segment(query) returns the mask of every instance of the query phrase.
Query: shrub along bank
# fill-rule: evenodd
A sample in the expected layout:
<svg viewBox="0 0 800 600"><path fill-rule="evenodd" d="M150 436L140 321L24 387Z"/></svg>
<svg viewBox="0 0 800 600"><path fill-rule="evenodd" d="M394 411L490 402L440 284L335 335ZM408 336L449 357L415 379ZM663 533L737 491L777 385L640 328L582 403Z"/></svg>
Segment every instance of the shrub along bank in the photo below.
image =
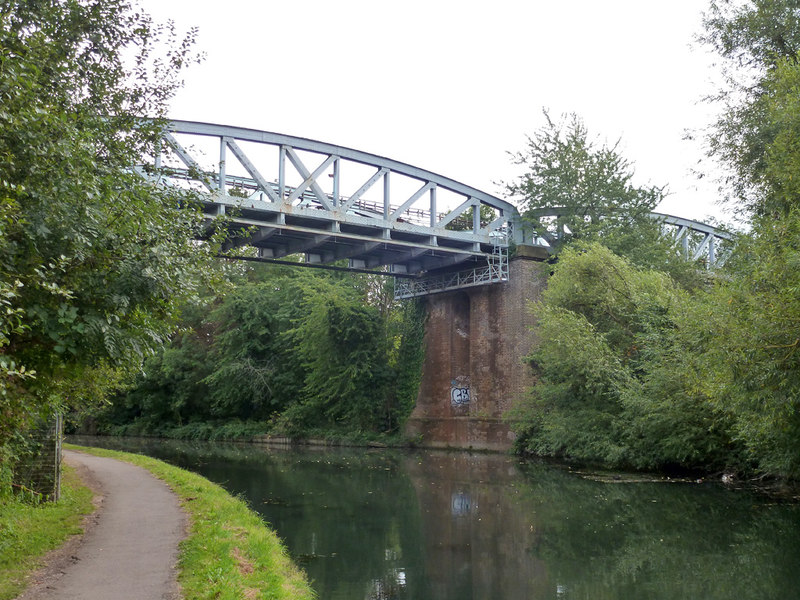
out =
<svg viewBox="0 0 800 600"><path fill-rule="evenodd" d="M528 398L517 407L515 415L519 449L537 455L564 458L614 467L653 470L729 471L794 479L800 478L800 429L796 405L800 383L797 356L791 351L797 325L776 332L774 320L764 313L775 310L751 287L744 291L736 270L693 292L682 289L666 274L637 267L598 244L576 245L563 251L537 307L539 344L529 358L540 379ZM797 320L797 300L788 298L781 304L782 318Z"/></svg>
<svg viewBox="0 0 800 600"><path fill-rule="evenodd" d="M102 411L77 415L83 431L127 435L153 435L191 439L242 439L265 433L303 437L395 435L414 405L423 356L423 310L416 302L395 303L390 282L380 277L313 271L288 267L260 266L229 274L232 284L225 294L207 296L202 302L185 307L181 329L161 351L146 361L140 375Z"/></svg>

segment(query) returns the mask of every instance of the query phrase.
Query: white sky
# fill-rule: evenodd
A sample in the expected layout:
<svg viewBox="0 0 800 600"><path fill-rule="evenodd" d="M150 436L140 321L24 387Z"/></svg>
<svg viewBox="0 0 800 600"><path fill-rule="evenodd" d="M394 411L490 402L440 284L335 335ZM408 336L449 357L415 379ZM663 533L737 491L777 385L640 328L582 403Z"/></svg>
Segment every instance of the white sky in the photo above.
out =
<svg viewBox="0 0 800 600"><path fill-rule="evenodd" d="M140 0L140 4L159 21L172 18L180 30L199 26L198 48L208 54L205 62L186 72L186 85L173 102L170 117L280 132L341 145L399 160L502 196L498 181L510 180L520 173L507 153L524 149L526 134L532 135L544 123L543 106L554 116L575 111L600 142L621 139L620 152L636 166L636 184L666 184L672 194L658 210L700 220L709 215L724 219L712 176L698 180L692 173L703 156L699 142L683 141L685 131L708 123L711 109L699 101L717 76L711 56L694 42L707 3L703 0L499 0L488 2L439 0L391 2L376 0L229 0L222 2L190 0Z"/></svg>

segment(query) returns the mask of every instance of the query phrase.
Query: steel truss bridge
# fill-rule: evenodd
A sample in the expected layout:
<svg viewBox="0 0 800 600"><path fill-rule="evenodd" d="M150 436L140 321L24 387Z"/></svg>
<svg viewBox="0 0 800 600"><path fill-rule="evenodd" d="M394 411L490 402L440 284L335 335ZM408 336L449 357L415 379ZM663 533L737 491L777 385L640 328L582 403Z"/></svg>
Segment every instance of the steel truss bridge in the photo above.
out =
<svg viewBox="0 0 800 600"><path fill-rule="evenodd" d="M319 266L336 264L354 270L380 271L397 277L396 296L409 297L508 280L507 250L512 243L548 245L547 237L526 228L514 204L435 173L383 157L327 143L275 133L198 122L172 121L164 132L162 142L152 158L155 169L139 167L140 172L163 183L202 190L204 210L209 219L226 214L231 232L226 250L248 245L242 256L254 260L275 261L301 254L306 264ZM665 215L653 215L675 232L679 247L694 260L704 257L709 266L717 262L716 242L730 237L708 225Z"/></svg>
<svg viewBox="0 0 800 600"><path fill-rule="evenodd" d="M658 212L651 212L648 216L661 224L666 233L672 237L677 251L688 261L703 261L707 268L721 267L729 255L730 244L734 239L734 234L704 223ZM531 211L531 219L536 222L533 233L543 243L551 247L555 246L565 232L559 218L568 214L564 208L542 208Z"/></svg>

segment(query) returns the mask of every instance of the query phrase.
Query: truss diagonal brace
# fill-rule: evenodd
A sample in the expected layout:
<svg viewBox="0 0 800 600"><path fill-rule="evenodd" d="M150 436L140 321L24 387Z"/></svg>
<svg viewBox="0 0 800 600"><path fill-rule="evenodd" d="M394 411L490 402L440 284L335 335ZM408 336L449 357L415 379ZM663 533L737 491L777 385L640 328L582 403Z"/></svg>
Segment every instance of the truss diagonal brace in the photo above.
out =
<svg viewBox="0 0 800 600"><path fill-rule="evenodd" d="M398 219L400 215L413 205L425 192L435 187L434 182L427 182L399 207L392 213L390 219L394 220Z"/></svg>
<svg viewBox="0 0 800 600"><path fill-rule="evenodd" d="M318 185L316 181L317 177L338 158L334 155L329 155L317 169L311 174L292 148L287 146L286 151L287 156L304 180L291 194L288 201L291 203L300 196L307 187L311 188L317 199L325 209L331 211L333 208L327 196Z"/></svg>
<svg viewBox="0 0 800 600"><path fill-rule="evenodd" d="M168 132L164 132L163 136L168 145L172 148L180 159L190 170L194 170L198 176L202 177L204 172L202 168L173 136ZM212 193L215 191L213 187L209 185L205 178L200 178L203 185Z"/></svg>
<svg viewBox="0 0 800 600"><path fill-rule="evenodd" d="M692 261L696 261L705 253L707 253L707 249L714 235L707 233L704 238L701 244L696 248L694 253L692 257Z"/></svg>
<svg viewBox="0 0 800 600"><path fill-rule="evenodd" d="M247 157L235 141L235 140L229 137L225 137L224 141L238 160L256 182L261 190L265 192L272 202L278 203L279 199L273 188L264 178L261 174Z"/></svg>
<svg viewBox="0 0 800 600"><path fill-rule="evenodd" d="M473 207L477 206L476 210L479 210L479 201L472 197L470 197L440 220L437 225L440 227L444 227L460 215L471 206Z"/></svg>
<svg viewBox="0 0 800 600"><path fill-rule="evenodd" d="M486 230L488 232L492 232L500 228L504 224L509 220L505 216L501 215L502 216L495 218L492 222L487 225Z"/></svg>
<svg viewBox="0 0 800 600"><path fill-rule="evenodd" d="M354 203L358 201L365 192L371 187L383 176L390 171L386 168L379 168L345 203L343 203L341 207L343 211L347 211Z"/></svg>

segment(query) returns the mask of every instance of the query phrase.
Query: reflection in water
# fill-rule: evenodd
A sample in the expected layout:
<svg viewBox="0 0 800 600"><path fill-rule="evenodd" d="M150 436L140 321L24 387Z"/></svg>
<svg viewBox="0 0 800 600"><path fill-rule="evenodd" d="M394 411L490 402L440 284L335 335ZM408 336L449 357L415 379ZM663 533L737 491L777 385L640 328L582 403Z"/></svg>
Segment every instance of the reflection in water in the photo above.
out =
<svg viewBox="0 0 800 600"><path fill-rule="evenodd" d="M147 453L200 473L246 498L282 536L296 561L304 567L322 600L607 599L755 599L785 597L800 588L800 506L773 503L745 492L732 492L714 485L605 482L588 480L558 469L522 462L507 456L436 452L274 450L251 446L120 440L91 438L91 443Z"/></svg>
<svg viewBox="0 0 800 600"><path fill-rule="evenodd" d="M424 544L429 569L430 598L548 598L549 583L545 564L529 551L533 544L535 529L519 501L521 477L514 460L507 456L459 453L429 453L410 456L406 461L406 471L414 484L417 493L425 535Z"/></svg>

